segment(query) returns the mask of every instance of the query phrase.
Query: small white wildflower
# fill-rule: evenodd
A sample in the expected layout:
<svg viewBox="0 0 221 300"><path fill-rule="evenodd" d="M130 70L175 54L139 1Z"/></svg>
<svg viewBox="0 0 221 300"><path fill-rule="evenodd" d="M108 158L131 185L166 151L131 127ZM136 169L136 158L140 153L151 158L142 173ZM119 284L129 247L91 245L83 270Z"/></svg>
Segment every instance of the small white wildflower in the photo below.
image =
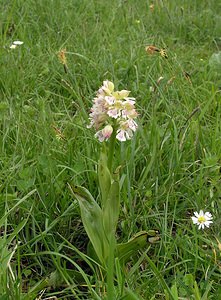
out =
<svg viewBox="0 0 221 300"><path fill-rule="evenodd" d="M201 209L199 213L198 212L194 212L194 216L192 217L191 217L194 224L198 225L199 226L198 229L204 229L205 225L207 227L209 227L212 222L213 224L213 221L211 221L213 218L211 213L207 212L204 213Z"/></svg>
<svg viewBox="0 0 221 300"><path fill-rule="evenodd" d="M15 40L9 48L11 49L14 49L18 46L22 45L24 42L17 40L16 42Z"/></svg>
<svg viewBox="0 0 221 300"><path fill-rule="evenodd" d="M18 41L14 41L13 44L19 46L17 45L21 45L25 42L21 41L17 40Z"/></svg>
<svg viewBox="0 0 221 300"><path fill-rule="evenodd" d="M18 46L13 44L8 48L13 49L14 49Z"/></svg>

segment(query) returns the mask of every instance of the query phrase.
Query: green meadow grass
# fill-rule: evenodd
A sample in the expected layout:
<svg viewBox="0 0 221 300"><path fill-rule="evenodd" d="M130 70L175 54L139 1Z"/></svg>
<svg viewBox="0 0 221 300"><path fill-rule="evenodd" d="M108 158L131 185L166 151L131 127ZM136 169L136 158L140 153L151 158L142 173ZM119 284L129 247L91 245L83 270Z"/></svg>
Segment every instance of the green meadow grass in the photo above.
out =
<svg viewBox="0 0 221 300"><path fill-rule="evenodd" d="M221 135L220 108L221 65L211 65L209 57L221 50L221 4L214 0L171 1L119 0L64 0L10 0L0 2L0 75L0 237L0 299L126 299L130 300L179 299L219 299L221 292L221 237L220 233L221 185ZM87 256L88 239L82 224L78 204L73 200L67 182L85 186L96 197L98 193L96 170L100 147L92 129L87 129L89 111L96 91L105 79L113 81L117 89L128 89L137 100L139 129L132 140L118 145L115 161L116 166L122 164L121 212L117 232L118 240L124 242L141 230L158 229L162 238L157 244L149 245L129 263L125 271L118 266L114 286L103 285L100 271ZM191 216L200 209L211 212L215 220L208 230L200 231L192 223ZM154 45L167 51L168 59L155 55L147 55L144 48L148 45ZM66 47L67 74L58 58L58 52ZM9 48L14 40L20 40L25 43L15 49ZM163 80L156 84L161 75ZM156 87L152 93L150 87ZM154 3L154 9L149 8Z"/></svg>

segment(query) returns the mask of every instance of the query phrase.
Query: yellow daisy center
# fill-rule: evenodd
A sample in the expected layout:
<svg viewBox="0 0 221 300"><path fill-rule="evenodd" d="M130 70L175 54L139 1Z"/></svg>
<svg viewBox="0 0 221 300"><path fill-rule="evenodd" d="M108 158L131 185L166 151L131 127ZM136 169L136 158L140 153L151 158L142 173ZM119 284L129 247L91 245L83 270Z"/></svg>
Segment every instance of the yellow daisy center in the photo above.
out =
<svg viewBox="0 0 221 300"><path fill-rule="evenodd" d="M207 219L203 216L199 216L198 219L199 224L200 223L204 223L206 220Z"/></svg>

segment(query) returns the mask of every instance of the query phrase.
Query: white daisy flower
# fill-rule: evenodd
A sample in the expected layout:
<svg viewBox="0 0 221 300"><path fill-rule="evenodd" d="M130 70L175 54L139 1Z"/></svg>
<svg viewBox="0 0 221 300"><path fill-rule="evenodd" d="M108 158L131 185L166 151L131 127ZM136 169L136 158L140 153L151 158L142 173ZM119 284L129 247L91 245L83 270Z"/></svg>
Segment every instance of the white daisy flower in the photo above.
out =
<svg viewBox="0 0 221 300"><path fill-rule="evenodd" d="M192 217L191 217L194 224L198 225L199 226L198 229L204 229L205 225L207 227L209 227L212 222L213 224L213 221L211 221L213 218L211 213L207 212L204 213L203 210L200 210L199 214L198 212L194 212L194 216Z"/></svg>

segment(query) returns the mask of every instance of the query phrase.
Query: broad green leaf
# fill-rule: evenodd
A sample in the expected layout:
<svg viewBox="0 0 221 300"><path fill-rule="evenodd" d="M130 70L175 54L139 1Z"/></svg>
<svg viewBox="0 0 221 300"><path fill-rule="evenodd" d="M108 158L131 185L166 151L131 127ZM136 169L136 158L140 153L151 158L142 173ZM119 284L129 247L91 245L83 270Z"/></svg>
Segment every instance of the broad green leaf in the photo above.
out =
<svg viewBox="0 0 221 300"><path fill-rule="evenodd" d="M158 232L154 230L150 230L148 231L142 231L138 233L131 239L128 242L116 245L116 255L119 259L119 260L124 262L122 263L126 263L135 253L136 255L138 251L146 246L148 242L151 242L152 243L158 240L159 240ZM155 240L152 239L155 238ZM150 241L148 240L151 239Z"/></svg>
<svg viewBox="0 0 221 300"><path fill-rule="evenodd" d="M83 224L89 238L98 257L101 263L104 265L106 260L108 256L109 245L106 236L103 225L103 216L102 211L100 207L86 188L78 186L69 186L74 196L78 201L80 208L81 212L81 216Z"/></svg>

